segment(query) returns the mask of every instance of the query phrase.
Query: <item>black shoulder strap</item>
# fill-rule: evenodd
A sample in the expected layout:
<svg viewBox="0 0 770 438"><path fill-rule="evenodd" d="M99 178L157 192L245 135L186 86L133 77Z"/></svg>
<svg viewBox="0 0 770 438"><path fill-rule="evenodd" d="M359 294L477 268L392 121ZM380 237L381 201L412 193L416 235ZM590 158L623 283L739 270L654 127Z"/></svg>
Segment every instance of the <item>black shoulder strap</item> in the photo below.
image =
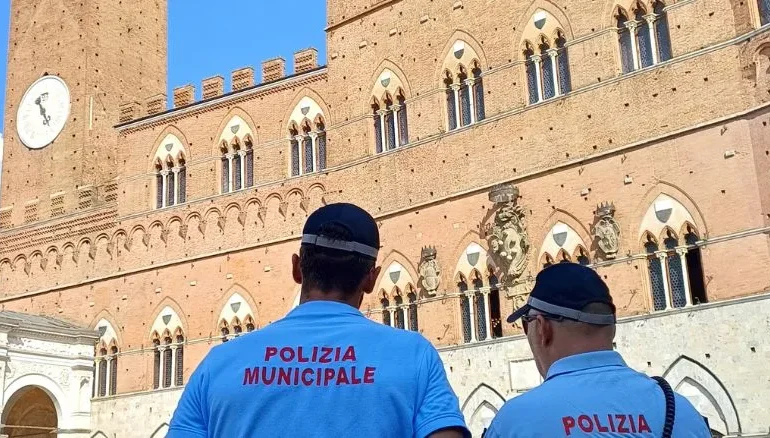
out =
<svg viewBox="0 0 770 438"><path fill-rule="evenodd" d="M661 377L653 377L663 391L666 405L665 420L664 426L661 438L671 438L672 436L675 417L676 410L675 405L675 398L673 390L667 381Z"/></svg>

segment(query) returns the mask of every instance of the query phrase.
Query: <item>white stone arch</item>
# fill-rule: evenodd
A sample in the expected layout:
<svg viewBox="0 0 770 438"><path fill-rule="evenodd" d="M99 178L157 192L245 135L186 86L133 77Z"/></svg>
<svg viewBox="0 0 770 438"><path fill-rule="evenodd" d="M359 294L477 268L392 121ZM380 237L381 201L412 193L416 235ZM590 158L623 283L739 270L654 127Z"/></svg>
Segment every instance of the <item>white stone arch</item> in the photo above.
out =
<svg viewBox="0 0 770 438"><path fill-rule="evenodd" d="M442 66L442 71L451 73L453 76L457 76L463 68L467 75L473 68L481 68L481 60L479 55L473 47L465 39L459 38L452 44L449 51L445 56ZM442 72L442 81L445 75Z"/></svg>
<svg viewBox="0 0 770 438"><path fill-rule="evenodd" d="M107 319L103 318L98 321L95 328L98 333L100 337L97 346L101 348L102 347L108 348L112 345L117 346L118 344L118 339L117 334L112 325Z"/></svg>
<svg viewBox="0 0 770 438"><path fill-rule="evenodd" d="M237 292L234 292L222 308L217 322L220 324L224 322L231 326L236 320L240 322L244 329L247 320L251 320L253 324L255 320L255 315L248 302L242 295Z"/></svg>
<svg viewBox="0 0 770 438"><path fill-rule="evenodd" d="M475 242L471 242L465 249L459 257L458 261L455 268L455 280L461 274L466 280L470 281L471 274L477 270L481 275L483 280L487 282L487 275L490 267L494 268L494 264L487 252L481 245Z"/></svg>
<svg viewBox="0 0 770 438"><path fill-rule="evenodd" d="M586 258L588 255L588 248L578 232L566 223L559 221L551 228L546 236L542 246L538 260L542 260L547 255L551 257L557 264L560 260L557 256L563 252L570 256L572 261L577 262L576 258L581 248L584 250Z"/></svg>
<svg viewBox="0 0 770 438"><path fill-rule="evenodd" d="M184 333L183 323L175 311L169 306L165 306L159 313L154 322L151 328L151 339L156 333L161 339L166 331L171 335L172 339L177 331L178 330Z"/></svg>
<svg viewBox="0 0 770 438"><path fill-rule="evenodd" d="M306 96L301 99L292 112L289 119L289 126L295 125L300 126L306 121L314 126L316 120L326 120L322 107L313 98Z"/></svg>
<svg viewBox="0 0 770 438"><path fill-rule="evenodd" d="M56 410L57 416L57 424L59 428L67 428L66 420L70 418L72 413L70 409L71 403L66 403L67 397L59 384L49 377L41 374L26 374L16 379L5 389L3 402L3 406L7 407L19 393L22 389L35 387L44 391L50 398ZM3 421L7 412L5 408L3 414Z"/></svg>
<svg viewBox="0 0 770 438"><path fill-rule="evenodd" d="M406 294L410 291L416 291L416 283L407 269L395 260L385 269L378 286L375 290L382 292L383 290L391 302L395 297L395 292L398 288L403 295L404 300L406 303Z"/></svg>
<svg viewBox="0 0 770 438"><path fill-rule="evenodd" d="M245 139L254 139L254 134L250 125L243 118L238 115L233 115L225 126L220 135L219 140L219 144L226 144L229 146L233 144L234 140L238 142L243 146Z"/></svg>
<svg viewBox="0 0 770 438"><path fill-rule="evenodd" d="M505 402L504 397L498 392L486 384L482 383L475 389L471 393L462 406L462 412L473 436L480 436L484 429L502 407Z"/></svg>
<svg viewBox="0 0 770 438"><path fill-rule="evenodd" d="M151 434L150 438L163 438L167 436L169 428L169 425L166 423L162 423L159 427L155 429L155 431Z"/></svg>
<svg viewBox="0 0 770 438"><path fill-rule="evenodd" d="M675 391L686 397L702 415L707 416L711 428L725 435L737 435L742 432L738 414L731 397L725 387L711 371L701 364L686 356L680 356L663 375Z"/></svg>
<svg viewBox="0 0 770 438"><path fill-rule="evenodd" d="M383 68L374 85L372 92L372 98L377 100L381 106L384 96L388 95L395 99L400 95L405 98L406 96L406 92L403 81L397 73L388 68Z"/></svg>
<svg viewBox="0 0 770 438"><path fill-rule="evenodd" d="M155 152L153 162L157 163L160 162L164 168L170 163L172 163L169 168L180 165L180 160L186 159L187 155L186 150L181 140L175 135L169 132L160 143Z"/></svg>
<svg viewBox="0 0 770 438"><path fill-rule="evenodd" d="M639 239L643 243L645 234L649 233L657 239L661 238L667 228L672 229L675 233L679 234L688 223L694 227L696 223L692 215L685 206L671 196L661 193L651 204L643 217L638 233Z"/></svg>

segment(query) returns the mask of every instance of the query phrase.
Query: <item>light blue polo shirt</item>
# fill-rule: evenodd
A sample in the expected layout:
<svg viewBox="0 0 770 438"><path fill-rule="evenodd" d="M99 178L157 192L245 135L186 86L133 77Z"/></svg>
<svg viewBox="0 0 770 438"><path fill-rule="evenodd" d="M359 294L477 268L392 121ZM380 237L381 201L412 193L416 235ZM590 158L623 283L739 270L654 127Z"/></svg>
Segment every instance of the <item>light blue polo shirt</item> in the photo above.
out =
<svg viewBox="0 0 770 438"><path fill-rule="evenodd" d="M256 332L250 333L212 349L190 378L171 422L168 437L323 437L337 438L354 437L426 437L437 430L449 427L465 427L458 400L448 382L443 365L435 348L420 334L391 328L369 320L360 311L346 304L327 301L314 301L299 305L284 318Z"/></svg>
<svg viewBox="0 0 770 438"><path fill-rule="evenodd" d="M559 360L550 367L545 382L536 388L507 402L496 416L484 438L575 437L660 437L665 421L665 398L657 382L627 366L620 355L612 350L575 355ZM687 399L676 393L676 411L673 438L711 438L710 433L702 417Z"/></svg>

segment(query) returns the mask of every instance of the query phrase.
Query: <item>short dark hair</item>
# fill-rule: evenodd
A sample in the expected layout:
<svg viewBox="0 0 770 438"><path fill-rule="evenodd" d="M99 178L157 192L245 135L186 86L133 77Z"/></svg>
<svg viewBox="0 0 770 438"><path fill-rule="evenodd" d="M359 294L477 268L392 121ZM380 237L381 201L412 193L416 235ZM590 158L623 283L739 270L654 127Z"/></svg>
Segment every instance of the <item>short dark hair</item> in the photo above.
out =
<svg viewBox="0 0 770 438"><path fill-rule="evenodd" d="M302 293L313 287L325 293L333 291L340 291L347 297L354 294L365 277L374 267L375 260L358 253L344 251L313 245L302 245L300 249L300 268L302 275ZM317 235L332 239L347 240L351 238L350 231L344 226L334 223L324 224L318 231Z"/></svg>

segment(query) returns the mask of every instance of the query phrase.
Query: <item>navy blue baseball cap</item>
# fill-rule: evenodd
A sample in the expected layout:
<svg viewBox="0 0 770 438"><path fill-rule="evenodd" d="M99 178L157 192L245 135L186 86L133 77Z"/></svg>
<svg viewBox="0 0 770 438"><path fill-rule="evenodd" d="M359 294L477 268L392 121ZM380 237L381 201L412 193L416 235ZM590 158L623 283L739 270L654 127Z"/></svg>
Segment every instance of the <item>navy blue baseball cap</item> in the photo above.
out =
<svg viewBox="0 0 770 438"><path fill-rule="evenodd" d="M312 213L308 218L303 229L301 245L313 245L348 252L354 252L376 260L380 247L379 230L376 222L370 214L358 206L347 203L337 203L324 206ZM350 233L350 239L346 240L333 239L322 235L323 226L332 224L344 228Z"/></svg>
<svg viewBox="0 0 770 438"><path fill-rule="evenodd" d="M572 320L597 325L607 325L616 323L615 307L607 285L593 269L574 263L559 263L546 268L537 275L535 285L526 304L517 310L507 319L508 323L513 323L533 309L547 314L559 316ZM609 305L612 309L612 315L582 312L583 308L592 303L601 303Z"/></svg>

